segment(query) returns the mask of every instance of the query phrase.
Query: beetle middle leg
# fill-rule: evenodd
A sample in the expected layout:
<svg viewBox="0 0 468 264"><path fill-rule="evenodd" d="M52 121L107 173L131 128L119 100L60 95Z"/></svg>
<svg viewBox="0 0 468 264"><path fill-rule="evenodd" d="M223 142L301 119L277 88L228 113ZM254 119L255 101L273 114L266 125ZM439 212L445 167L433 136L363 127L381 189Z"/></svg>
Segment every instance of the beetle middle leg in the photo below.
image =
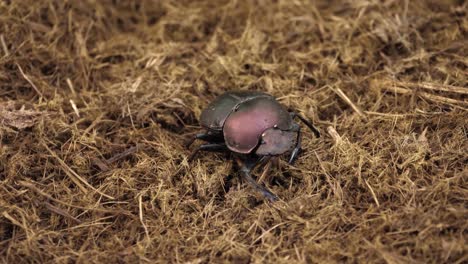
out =
<svg viewBox="0 0 468 264"><path fill-rule="evenodd" d="M217 134L210 131L209 131L202 133L198 133L185 144L185 147L188 148L193 144L195 140L201 140L214 143L221 142L223 142L224 141L222 135Z"/></svg>
<svg viewBox="0 0 468 264"><path fill-rule="evenodd" d="M221 152L227 151L228 149L225 143L214 143L210 144L205 144L201 145L195 149L189 157L188 160L189 162L193 160L200 150L201 151Z"/></svg>

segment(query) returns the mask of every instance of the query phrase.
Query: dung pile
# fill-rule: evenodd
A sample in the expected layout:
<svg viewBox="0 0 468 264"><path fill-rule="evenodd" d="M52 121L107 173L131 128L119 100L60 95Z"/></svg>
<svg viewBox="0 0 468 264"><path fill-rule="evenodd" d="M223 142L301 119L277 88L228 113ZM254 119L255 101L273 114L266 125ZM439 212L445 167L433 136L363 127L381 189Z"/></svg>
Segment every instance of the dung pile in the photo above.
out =
<svg viewBox="0 0 468 264"><path fill-rule="evenodd" d="M318 263L342 262L403 263L461 263L467 261L468 90L467 85L467 3L463 1L294 1L284 0L210 1L98 1L24 0L0 1L0 256L5 263L34 262L84 263L153 262ZM259 90L273 94L286 106L298 109L321 129L320 140L304 129L303 143L304 151L295 165L287 165L284 160L270 172L266 185L283 200L273 204L266 202L238 178L227 154L204 154L189 165L184 142L199 129L197 120L203 108L216 96L230 89Z"/></svg>

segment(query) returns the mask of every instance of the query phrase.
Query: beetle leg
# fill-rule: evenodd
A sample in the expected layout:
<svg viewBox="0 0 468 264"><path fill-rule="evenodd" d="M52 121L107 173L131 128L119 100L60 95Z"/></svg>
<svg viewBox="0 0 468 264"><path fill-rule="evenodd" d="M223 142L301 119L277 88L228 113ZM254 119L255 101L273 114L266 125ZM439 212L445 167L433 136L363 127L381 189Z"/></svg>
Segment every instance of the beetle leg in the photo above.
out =
<svg viewBox="0 0 468 264"><path fill-rule="evenodd" d="M226 147L225 143L214 143L210 144L205 144L201 145L195 149L189 157L188 160L189 162L193 160L198 152L200 151L204 151L221 152L228 150L227 145Z"/></svg>
<svg viewBox="0 0 468 264"><path fill-rule="evenodd" d="M192 145L195 140L199 140L216 142L220 142L224 141L219 136L219 135L214 134L209 131L208 132L202 133L198 133L185 144L185 147L188 148Z"/></svg>
<svg viewBox="0 0 468 264"><path fill-rule="evenodd" d="M257 163L258 162L256 162L252 164L247 164L241 161L239 160L241 159L236 159L238 163L240 166L240 170L242 178L247 181L248 184L256 190L260 192L266 198L271 202L277 201L278 197L271 192L265 187L259 184L251 177L250 173Z"/></svg>
<svg viewBox="0 0 468 264"><path fill-rule="evenodd" d="M297 138L295 147L291 153L290 158L288 162L289 164L293 164L293 163L297 158L301 150L301 129L302 128L298 127L297 132Z"/></svg>
<svg viewBox="0 0 468 264"><path fill-rule="evenodd" d="M271 156L262 156L261 158L256 161L253 165L252 170L256 168L256 167L260 167L263 166L268 163L268 162L271 158Z"/></svg>
<svg viewBox="0 0 468 264"><path fill-rule="evenodd" d="M320 137L320 133L318 129L309 121L302 116L296 112L292 111L293 112L290 112L292 118L298 117L300 120L302 122L314 133L316 137Z"/></svg>

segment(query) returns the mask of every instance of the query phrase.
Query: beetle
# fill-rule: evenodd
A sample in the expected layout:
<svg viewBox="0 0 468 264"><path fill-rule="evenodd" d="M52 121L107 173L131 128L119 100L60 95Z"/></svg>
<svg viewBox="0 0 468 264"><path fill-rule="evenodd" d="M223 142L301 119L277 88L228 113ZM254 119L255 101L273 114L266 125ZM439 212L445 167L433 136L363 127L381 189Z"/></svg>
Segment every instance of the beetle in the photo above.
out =
<svg viewBox="0 0 468 264"><path fill-rule="evenodd" d="M187 149L196 139L208 142L197 147L187 159L191 162L199 151L231 152L240 167L241 176L255 189L261 193L270 201L275 201L279 198L265 187L257 183L251 176L251 171L259 165L269 162L271 158L290 152L289 163L293 163L301 150L301 127L294 121L296 117L312 130L316 137L320 137L320 132L308 121L296 112L288 110L276 100L275 96L259 91L229 91L215 98L202 112L200 118L200 125L206 130L202 133L197 133L186 145Z"/></svg>

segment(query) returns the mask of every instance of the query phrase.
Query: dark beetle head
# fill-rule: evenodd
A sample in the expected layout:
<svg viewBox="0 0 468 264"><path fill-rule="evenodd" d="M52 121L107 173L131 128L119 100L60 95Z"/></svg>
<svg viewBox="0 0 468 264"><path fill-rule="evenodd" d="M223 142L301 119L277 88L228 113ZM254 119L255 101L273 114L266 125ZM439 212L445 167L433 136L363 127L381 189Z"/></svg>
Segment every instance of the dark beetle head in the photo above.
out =
<svg viewBox="0 0 468 264"><path fill-rule="evenodd" d="M296 131L284 131L276 128L272 128L265 131L262 135L261 142L259 146L255 152L258 155L280 155L291 150L295 147L297 142L298 132Z"/></svg>
<svg viewBox="0 0 468 264"><path fill-rule="evenodd" d="M290 130L293 126L292 118L283 106L278 103L273 97L258 97L244 102L238 105L236 109L229 116L225 121L223 131L225 141L229 149L235 152L247 154L257 147L264 132L272 128L276 128L282 130Z"/></svg>

